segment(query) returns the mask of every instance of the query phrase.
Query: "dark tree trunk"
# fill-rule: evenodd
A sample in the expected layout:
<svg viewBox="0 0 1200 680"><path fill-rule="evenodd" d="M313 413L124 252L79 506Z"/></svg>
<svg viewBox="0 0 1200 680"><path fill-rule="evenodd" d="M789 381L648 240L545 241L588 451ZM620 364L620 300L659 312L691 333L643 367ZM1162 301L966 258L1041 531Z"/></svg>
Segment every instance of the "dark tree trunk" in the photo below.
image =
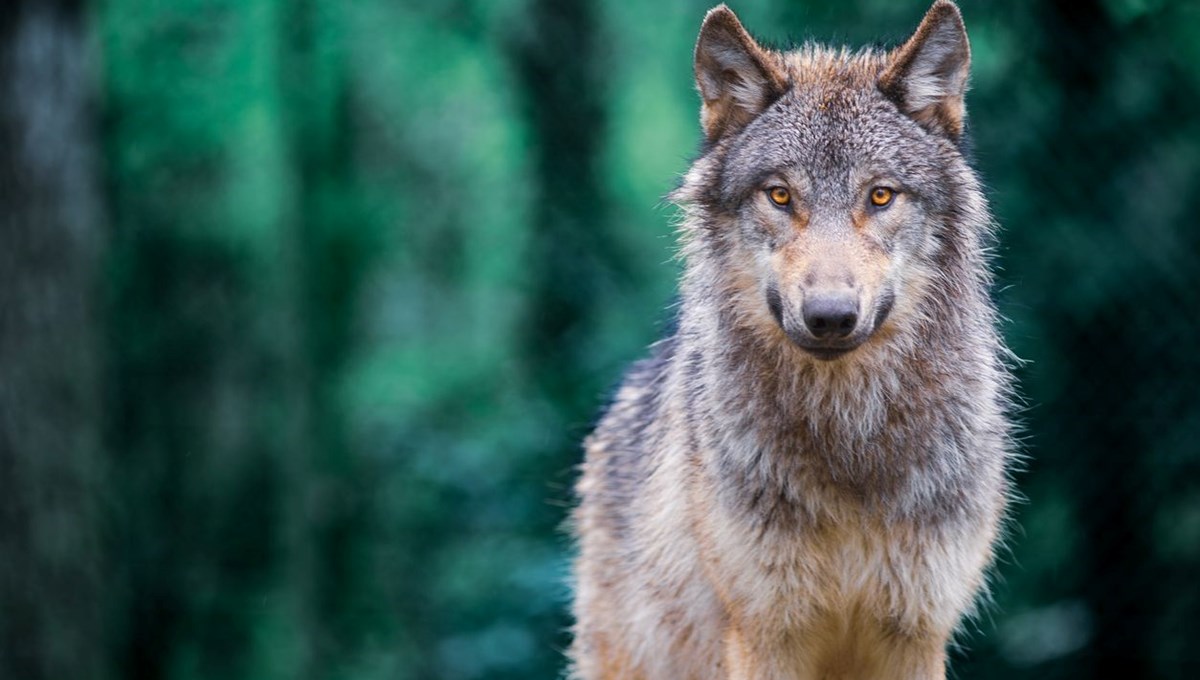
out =
<svg viewBox="0 0 1200 680"><path fill-rule="evenodd" d="M1064 438L1061 451L1046 451L1069 476L1081 481L1071 487L1083 542L1080 589L1091 615L1090 641L1083 653L1092 677L1153 678L1152 608L1157 594L1152 575L1151 513L1144 494L1149 482L1145 448L1149 439L1140 436L1130 416L1140 390L1154 383L1145 351L1150 345L1139 329L1152 327L1153 320L1130 323L1145 316L1141 301L1153 299L1153 290L1138 292L1153 269L1135 264L1136 250L1120 251L1119 233L1097 229L1116 254L1109 266L1126 266L1141 274L1109 292L1103 305L1087 318L1073 319L1075 300L1061 299L1044 307L1043 328L1056 329L1065 321L1074 321L1074 332L1057 332L1060 356L1072 358L1061 370L1069 377L1063 392L1071 398L1053 407L1066 410L1056 420L1077 423ZM1062 132L1053 136L1055 157L1093 160L1085 191L1062 197L1062 207L1077 218L1100 226L1111 221L1112 212L1090 198L1089 191L1117 192L1122 163L1134 159L1141 141L1128 135L1114 135L1115 116L1091 116L1083 112L1109 110L1114 99L1114 48L1122 39L1102 1L1058 0L1043 5L1045 32L1044 59L1069 105L1060 117ZM1091 421L1079 420L1078 413L1091 414Z"/></svg>
<svg viewBox="0 0 1200 680"><path fill-rule="evenodd" d="M534 24L525 33L525 41L513 50L522 104L533 139L534 174L534 223L529 261L532 278L525 345L529 365L537 367L536 383L550 404L558 405L569 423L586 417L593 406L594 391L580 388L589 378L580 370L589 363L585 356L592 316L606 294L613 292L624 260L614 248L615 241L607 231L609 207L600 169L607 130L600 33L593 3L538 0L527 14Z"/></svg>
<svg viewBox="0 0 1200 680"><path fill-rule="evenodd" d="M113 227L107 262L105 447L111 452L116 503L112 550L121 556L113 587L120 608L113 631L122 677L149 679L179 676L182 668L205 678L259 678L306 664L306 613L303 498L297 496L308 449L294 227L296 202L280 111L278 60L282 47L272 2L248 0L214 9L160 3L110 2L101 15L105 73L105 163Z"/></svg>
<svg viewBox="0 0 1200 680"><path fill-rule="evenodd" d="M344 8L335 0L296 0L282 23L286 56L280 84L286 104L285 122L297 185L297 258L302 342L299 348L304 373L306 455L291 462L297 469L293 494L302 500L297 510L309 522L302 528L303 544L296 552L304 578L307 639L305 678L328 678L346 658L357 658L381 607L367 568L374 547L371 540L375 478L348 443L344 411L338 405L337 389L354 346L353 330L361 287L373 261L369 216L362 214L355 199L350 86L347 77L340 15ZM317 499L338 499L334 502L313 502Z"/></svg>
<svg viewBox="0 0 1200 680"><path fill-rule="evenodd" d="M96 221L92 131L89 126L88 86L81 3L8 0L0 10L0 197L0 583L0 677L36 680L43 678L95 678L103 676L102 565L96 502L101 469L98 448L98 364L93 354L97 332L93 290L100 241Z"/></svg>

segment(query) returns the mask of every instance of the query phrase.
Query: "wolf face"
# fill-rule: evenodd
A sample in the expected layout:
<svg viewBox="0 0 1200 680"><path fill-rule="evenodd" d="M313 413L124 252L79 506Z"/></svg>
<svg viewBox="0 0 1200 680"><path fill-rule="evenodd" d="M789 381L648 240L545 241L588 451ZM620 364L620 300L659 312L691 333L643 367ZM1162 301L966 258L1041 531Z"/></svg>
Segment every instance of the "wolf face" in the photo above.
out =
<svg viewBox="0 0 1200 680"><path fill-rule="evenodd" d="M922 322L923 301L938 273L938 255L952 240L945 232L963 223L963 212L982 212L977 181L959 151L969 50L961 18L952 5L937 3L912 38L895 52L836 52L814 47L779 54L758 46L724 5L707 15L696 48L696 80L704 101L701 118L709 145L674 197L704 215L687 223L704 226L686 238L685 248L705 248L705 256L688 259L720 262L719 271L708 273L725 279L742 323L767 336L782 336L817 359L835 360L872 341Z"/></svg>

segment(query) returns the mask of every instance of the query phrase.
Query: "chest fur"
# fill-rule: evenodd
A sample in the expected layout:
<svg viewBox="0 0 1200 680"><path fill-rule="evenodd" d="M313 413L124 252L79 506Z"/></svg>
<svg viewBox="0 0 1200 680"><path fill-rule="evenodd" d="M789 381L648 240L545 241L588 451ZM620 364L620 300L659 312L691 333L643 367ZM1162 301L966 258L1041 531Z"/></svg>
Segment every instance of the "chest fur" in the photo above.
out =
<svg viewBox="0 0 1200 680"><path fill-rule="evenodd" d="M847 630L859 624L889 628L913 634L938 625L962 605L961 587L948 587L977 561L959 553L968 546L944 540L943 532L901 525L888 526L872 520L827 517L814 523L771 526L748 532L746 523L728 515L711 515L709 525L704 529L702 558L713 585L733 618L774 623L782 629L799 631L821 629Z"/></svg>

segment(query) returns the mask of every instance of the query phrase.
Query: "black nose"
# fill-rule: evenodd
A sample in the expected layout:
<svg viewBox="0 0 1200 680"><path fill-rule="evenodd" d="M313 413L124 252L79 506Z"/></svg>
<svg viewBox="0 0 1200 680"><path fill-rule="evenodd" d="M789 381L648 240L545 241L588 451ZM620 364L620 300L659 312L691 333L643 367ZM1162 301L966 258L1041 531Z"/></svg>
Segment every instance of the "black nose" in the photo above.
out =
<svg viewBox="0 0 1200 680"><path fill-rule="evenodd" d="M851 334L857 324L857 300L854 296L825 294L827 295L808 295L804 301L802 311L805 324L814 337L821 339L844 338Z"/></svg>

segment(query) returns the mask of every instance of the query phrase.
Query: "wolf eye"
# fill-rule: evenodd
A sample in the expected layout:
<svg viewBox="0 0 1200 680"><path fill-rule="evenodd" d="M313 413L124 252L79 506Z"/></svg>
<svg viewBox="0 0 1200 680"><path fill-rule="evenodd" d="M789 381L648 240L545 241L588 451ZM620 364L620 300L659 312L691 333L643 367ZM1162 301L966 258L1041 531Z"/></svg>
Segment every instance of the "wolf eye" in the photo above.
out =
<svg viewBox="0 0 1200 680"><path fill-rule="evenodd" d="M774 204L781 207L786 206L790 203L790 193L786 188L779 186L768 188L767 192L769 197Z"/></svg>
<svg viewBox="0 0 1200 680"><path fill-rule="evenodd" d="M870 195L870 201L873 206L878 207L885 207L893 201L896 192L890 188L881 186L872 189Z"/></svg>

